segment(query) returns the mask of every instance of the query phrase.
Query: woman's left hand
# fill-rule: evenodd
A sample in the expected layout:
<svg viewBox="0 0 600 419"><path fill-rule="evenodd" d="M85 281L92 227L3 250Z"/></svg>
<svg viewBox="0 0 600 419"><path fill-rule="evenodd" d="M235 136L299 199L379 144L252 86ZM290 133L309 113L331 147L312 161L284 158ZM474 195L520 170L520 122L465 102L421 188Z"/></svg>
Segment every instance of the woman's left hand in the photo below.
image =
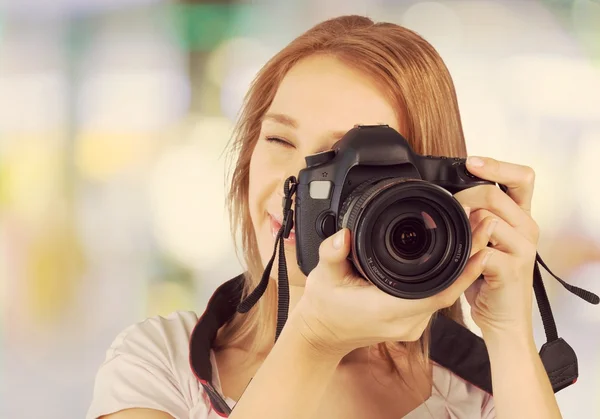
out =
<svg viewBox="0 0 600 419"><path fill-rule="evenodd" d="M538 226L531 216L531 204L534 187L535 173L530 167L503 162L488 158L468 158L467 169L480 178L504 185L508 188L507 194L495 186L478 186L456 193L455 197L464 207L470 209L469 217L472 230L485 227L490 235L490 244L492 251L485 266L482 279L475 281L465 293L467 300L471 306L471 314L474 321L481 330L484 340L521 337L532 340L532 326L533 272L539 235Z"/></svg>

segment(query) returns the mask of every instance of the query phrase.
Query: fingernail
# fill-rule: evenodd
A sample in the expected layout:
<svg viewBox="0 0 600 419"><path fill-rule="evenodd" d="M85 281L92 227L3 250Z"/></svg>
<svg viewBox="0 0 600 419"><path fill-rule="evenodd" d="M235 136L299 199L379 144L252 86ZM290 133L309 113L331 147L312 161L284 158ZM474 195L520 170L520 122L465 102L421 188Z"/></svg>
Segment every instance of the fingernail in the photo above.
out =
<svg viewBox="0 0 600 419"><path fill-rule="evenodd" d="M468 218L470 216L471 208L467 206L463 206L463 208Z"/></svg>
<svg viewBox="0 0 600 419"><path fill-rule="evenodd" d="M340 249L342 247L344 240L344 232L343 230L339 230L334 237L333 243L333 247L336 249Z"/></svg>
<svg viewBox="0 0 600 419"><path fill-rule="evenodd" d="M494 252L493 250L489 250L484 257L484 259L482 261L482 266L486 266L487 263L493 254Z"/></svg>
<svg viewBox="0 0 600 419"><path fill-rule="evenodd" d="M467 160L467 162L470 166L475 167L483 167L484 163L485 162L481 159L477 157L468 157Z"/></svg>
<svg viewBox="0 0 600 419"><path fill-rule="evenodd" d="M491 236L496 226L498 221L497 219L493 219L488 226L486 232L488 236Z"/></svg>

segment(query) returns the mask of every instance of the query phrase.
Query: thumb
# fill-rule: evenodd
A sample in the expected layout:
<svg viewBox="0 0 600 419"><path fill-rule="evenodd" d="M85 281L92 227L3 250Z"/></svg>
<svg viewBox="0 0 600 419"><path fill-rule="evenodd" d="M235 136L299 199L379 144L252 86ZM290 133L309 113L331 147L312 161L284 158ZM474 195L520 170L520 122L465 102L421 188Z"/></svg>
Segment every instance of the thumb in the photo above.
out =
<svg viewBox="0 0 600 419"><path fill-rule="evenodd" d="M322 242L319 249L319 267L324 270L333 277L342 278L350 273L350 267L348 262L346 259L349 253L350 247L350 237L349 230L344 228Z"/></svg>

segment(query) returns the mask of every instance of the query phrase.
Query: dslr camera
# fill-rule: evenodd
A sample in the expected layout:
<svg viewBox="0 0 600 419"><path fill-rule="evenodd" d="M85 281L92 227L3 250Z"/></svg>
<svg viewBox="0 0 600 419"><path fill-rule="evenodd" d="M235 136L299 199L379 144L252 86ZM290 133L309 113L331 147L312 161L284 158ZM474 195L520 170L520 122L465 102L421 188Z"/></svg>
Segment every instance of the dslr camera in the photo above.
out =
<svg viewBox="0 0 600 419"><path fill-rule="evenodd" d="M351 251L349 258L358 273L383 291L398 298L417 299L434 295L452 284L462 272L470 256L472 236L469 221L461 205L452 195L473 186L495 184L468 173L463 158L425 156L413 152L407 140L392 128L386 125L355 126L328 151L305 157L307 167L299 172L296 192L295 225L297 260L301 271L307 275L317 266L319 259L319 247L323 240L345 227L351 231Z"/></svg>

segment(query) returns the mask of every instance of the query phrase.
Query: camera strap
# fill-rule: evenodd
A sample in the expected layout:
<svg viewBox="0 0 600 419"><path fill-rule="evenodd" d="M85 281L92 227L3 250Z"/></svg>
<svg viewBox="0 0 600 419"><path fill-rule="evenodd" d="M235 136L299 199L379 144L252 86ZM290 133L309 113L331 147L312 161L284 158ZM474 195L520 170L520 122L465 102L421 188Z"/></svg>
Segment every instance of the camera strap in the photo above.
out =
<svg viewBox="0 0 600 419"><path fill-rule="evenodd" d="M292 199L297 187L297 179L293 175L284 182L283 213L282 225L276 236L273 253L262 275L260 282L252 292L242 299L240 282L244 280L242 276L236 277L225 287L217 291L214 298L220 291L223 295L217 301L227 301L225 312L209 321L212 336L216 335L216 329L224 324L237 312L246 313L255 305L265 292L269 283L270 275L277 252L279 249L278 284L278 313L275 340L276 342L287 320L289 305L289 287L284 247L284 239L288 237L293 226L293 218ZM487 392L492 394L492 384L489 357L483 340L465 327L442 315L437 315L432 319L430 352L429 358L458 376ZM546 341L541 348L539 354L550 380L555 393L575 382L578 376L577 356L572 348L564 339L560 338L540 271L539 264L566 289L573 294L594 305L599 304L600 298L591 292L567 283L552 272L537 253L533 276L533 286L546 337ZM203 368L195 368L192 361L192 366L197 375ZM228 297L233 286L238 290ZM190 357L193 361L194 350L192 345ZM506 193L507 188L501 185L501 189ZM237 304L236 309L232 310L232 304ZM206 312L211 311L210 302ZM234 280L237 285L231 285Z"/></svg>
<svg viewBox="0 0 600 419"><path fill-rule="evenodd" d="M260 283L257 286L239 305L237 311L240 313L247 313L258 301L262 296L266 290L269 282L273 263L279 247L278 288L278 311L275 341L277 340L287 320L289 307L289 285L287 271L287 267L284 250L284 240L289 237L290 232L293 227L293 218L292 199L297 187L297 182L295 177L291 176L284 182L284 195L282 200L283 214L283 220L282 225L276 236L274 248L272 255L262 275Z"/></svg>

